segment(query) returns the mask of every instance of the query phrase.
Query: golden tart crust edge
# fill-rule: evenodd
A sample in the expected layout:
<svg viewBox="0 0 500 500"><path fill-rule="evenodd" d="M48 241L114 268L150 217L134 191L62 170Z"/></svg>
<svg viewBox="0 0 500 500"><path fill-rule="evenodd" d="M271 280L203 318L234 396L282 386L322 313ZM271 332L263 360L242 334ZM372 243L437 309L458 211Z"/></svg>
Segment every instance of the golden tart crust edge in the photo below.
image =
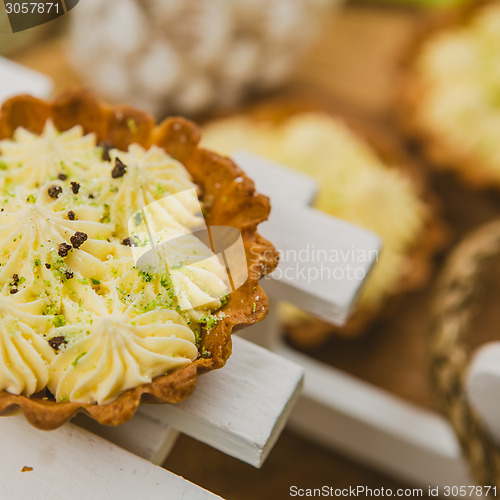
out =
<svg viewBox="0 0 500 500"><path fill-rule="evenodd" d="M150 383L126 391L112 402L104 405L59 402L43 399L44 394L31 396L15 395L4 391L0 392L0 416L22 412L27 420L37 428L47 430L59 427L81 411L98 422L107 425L119 425L131 418L141 402L156 403L177 403L188 397L194 390L198 375L224 366L231 353L231 334L233 330L262 320L268 312L269 303L265 293L258 283L258 279L276 268L278 259L275 247L257 233L257 225L267 219L270 211L269 198L256 193L253 181L229 159L198 146L201 136L199 129L191 121L172 116L157 126L150 115L127 106L111 106L101 103L88 92L81 90L71 90L49 102L26 95L17 96L5 102L0 111L0 139L10 138L18 127L23 127L35 133L41 133L47 120L51 119L58 130L64 131L81 124L85 133L95 133L97 142L105 141L119 149L126 150L130 144L137 143L146 148L156 144L184 165L200 188L207 210L207 225L231 225L241 231L247 257L249 277L246 283L230 295L227 303L220 309L225 315L209 333L202 332L200 349L211 352L209 357L199 358L185 367L155 379ZM135 126L129 126L132 119Z"/></svg>

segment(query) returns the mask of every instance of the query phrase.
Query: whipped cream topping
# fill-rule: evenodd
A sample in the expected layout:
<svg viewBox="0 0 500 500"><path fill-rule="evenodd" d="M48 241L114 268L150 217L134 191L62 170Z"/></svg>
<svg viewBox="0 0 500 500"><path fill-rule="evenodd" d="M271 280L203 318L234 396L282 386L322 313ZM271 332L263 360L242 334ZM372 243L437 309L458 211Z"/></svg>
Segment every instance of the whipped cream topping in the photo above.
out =
<svg viewBox="0 0 500 500"><path fill-rule="evenodd" d="M0 389L16 394L31 395L47 387L58 401L104 404L114 400L124 391L151 381L156 377L187 365L198 357L199 335L202 324L212 324L219 319L210 313L222 305L219 298L229 291L225 267L204 243L191 232L204 225L195 185L183 165L155 146L148 150L134 144L127 151L111 150L108 159L91 134L84 135L81 126L60 133L49 120L40 136L19 128L11 139L0 142ZM144 245L130 237L131 222L137 219L153 221L142 234L151 239ZM139 265L138 256L148 264Z"/></svg>
<svg viewBox="0 0 500 500"><path fill-rule="evenodd" d="M82 403L96 402L100 404L112 401L117 393L152 381L156 376L186 365L198 356L194 334L179 314L172 310L162 309L153 310L137 316L133 307L128 307L124 312L114 311L109 315L89 318L89 322L66 325L55 330L54 334L68 338L74 337L78 339L67 346L65 350L54 359L49 368L50 374L48 386L59 401L74 401ZM122 304L117 299L115 304Z"/></svg>
<svg viewBox="0 0 500 500"><path fill-rule="evenodd" d="M49 331L53 317L40 315L45 304L42 299L28 304L20 304L14 299L0 296L0 389L16 394L32 394L41 390L47 385L49 377L49 366L55 357L55 353L43 336Z"/></svg>
<svg viewBox="0 0 500 500"><path fill-rule="evenodd" d="M69 130L61 133L56 129L51 121L47 122L41 135L36 135L23 128L19 128L15 131L13 139L0 141L1 162L2 167L5 171L4 176L7 182L20 183L29 188L41 185L50 179L55 179L60 172L70 175L77 174L89 174L88 169L97 163L100 157L100 152L95 146L95 136L91 134L84 136L82 127L76 126Z"/></svg>
<svg viewBox="0 0 500 500"><path fill-rule="evenodd" d="M200 214L196 213L199 203L197 197L194 204L192 199L179 195L172 197L168 196L196 188L187 171L182 164L167 155L161 148L154 146L147 150L136 144L132 144L127 152L122 152L115 149L110 151L111 162L106 165L110 173L103 178L108 182L108 189L102 189L102 176L98 177L91 185L102 192L102 203L110 205L110 215L117 224L116 230L118 235L125 237L129 235L127 223L137 211L159 200L164 200L170 205L167 213L163 215L163 221L168 221L171 226L177 227L180 234L193 225L202 223L199 219ZM126 165L126 174L113 180L111 173L117 159ZM171 205L177 201L176 206Z"/></svg>

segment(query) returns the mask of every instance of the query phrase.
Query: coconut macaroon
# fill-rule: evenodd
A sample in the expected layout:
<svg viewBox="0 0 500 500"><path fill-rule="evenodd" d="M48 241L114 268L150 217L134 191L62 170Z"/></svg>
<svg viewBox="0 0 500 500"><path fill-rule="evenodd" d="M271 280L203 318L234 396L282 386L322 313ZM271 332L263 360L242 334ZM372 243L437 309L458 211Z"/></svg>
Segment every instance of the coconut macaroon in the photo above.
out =
<svg viewBox="0 0 500 500"><path fill-rule="evenodd" d="M281 307L283 319L295 333L296 340L305 345L315 344L323 340L328 332L334 330L348 335L361 333L370 320L380 312L390 299L423 284L429 275L430 260L436 245L434 230L435 216L431 207L424 199L420 184L403 168L385 163L370 145L358 136L340 119L321 113L308 112L295 115L275 123L255 120L242 117L219 120L208 125L204 133L204 144L227 153L240 149L245 149L278 162L316 179L320 189L314 203L315 208L377 233L384 240L384 247L378 261L363 290L357 311L345 327L338 329L310 317L296 308L288 305Z"/></svg>

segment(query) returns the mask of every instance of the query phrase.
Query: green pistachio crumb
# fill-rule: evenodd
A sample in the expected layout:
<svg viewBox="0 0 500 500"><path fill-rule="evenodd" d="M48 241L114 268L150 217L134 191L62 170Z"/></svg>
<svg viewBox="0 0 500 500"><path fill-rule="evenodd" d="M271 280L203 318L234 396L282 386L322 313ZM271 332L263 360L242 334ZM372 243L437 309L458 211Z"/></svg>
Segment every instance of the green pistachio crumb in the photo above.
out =
<svg viewBox="0 0 500 500"><path fill-rule="evenodd" d="M88 352L84 352L82 353L78 356L77 357L71 364L76 367L80 359L86 355L87 353Z"/></svg>
<svg viewBox="0 0 500 500"><path fill-rule="evenodd" d="M135 134L136 133L139 131L137 123L134 118L130 117L126 119L127 126L131 133Z"/></svg>
<svg viewBox="0 0 500 500"><path fill-rule="evenodd" d="M56 315L53 320L53 323L56 328L64 326L66 323L65 319L63 315Z"/></svg>

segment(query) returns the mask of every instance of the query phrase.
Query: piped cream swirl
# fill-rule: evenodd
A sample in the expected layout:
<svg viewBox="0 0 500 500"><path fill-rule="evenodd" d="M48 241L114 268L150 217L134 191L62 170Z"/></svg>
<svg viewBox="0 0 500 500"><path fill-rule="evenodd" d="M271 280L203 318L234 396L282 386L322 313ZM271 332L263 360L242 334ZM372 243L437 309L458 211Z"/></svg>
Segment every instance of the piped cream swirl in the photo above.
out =
<svg viewBox="0 0 500 500"><path fill-rule="evenodd" d="M30 395L47 387L59 401L74 401L82 403L109 403L125 391L190 363L198 356L197 339L201 322L221 304L219 298L229 290L224 266L208 247L191 233L203 224L195 185L183 165L155 146L148 150L132 144L128 151L111 150L111 161L105 161L93 135L84 136L81 126L61 133L48 121L41 135L18 128L12 140L0 141L0 387L15 394ZM131 218L148 210L157 226L151 236L151 255L160 255L161 265L138 267L136 249L128 240ZM113 173L118 159L127 167L119 176ZM194 196L183 196L189 190Z"/></svg>
<svg viewBox="0 0 500 500"><path fill-rule="evenodd" d="M54 359L50 367L49 389L54 393L57 399L63 401L68 400L83 403L106 403L113 400L116 395L126 390L152 381L155 377L186 365L198 357L194 334L178 314L170 310L160 309L148 312L135 317L127 314L134 309L130 309L121 314L117 313L96 318L90 323L64 326L56 330L56 335L74 334L76 329L84 333L80 339L70 345Z"/></svg>
<svg viewBox="0 0 500 500"><path fill-rule="evenodd" d="M52 316L40 316L39 306L43 306L42 302L27 304L19 304L14 299L0 296L0 389L16 394L32 394L41 390L47 385L49 378L49 365L55 357L54 351L44 339L43 334L47 332L51 325Z"/></svg>
<svg viewBox="0 0 500 500"><path fill-rule="evenodd" d="M1 161L5 169L5 179L14 184L21 183L27 187L35 187L55 178L61 173L68 175L88 174L88 169L99 163L99 151L96 147L95 135L91 134L84 136L82 127L76 126L69 130L61 133L56 129L51 121L47 122L41 135L35 134L23 128L19 128L15 131L13 139L0 141Z"/></svg>

